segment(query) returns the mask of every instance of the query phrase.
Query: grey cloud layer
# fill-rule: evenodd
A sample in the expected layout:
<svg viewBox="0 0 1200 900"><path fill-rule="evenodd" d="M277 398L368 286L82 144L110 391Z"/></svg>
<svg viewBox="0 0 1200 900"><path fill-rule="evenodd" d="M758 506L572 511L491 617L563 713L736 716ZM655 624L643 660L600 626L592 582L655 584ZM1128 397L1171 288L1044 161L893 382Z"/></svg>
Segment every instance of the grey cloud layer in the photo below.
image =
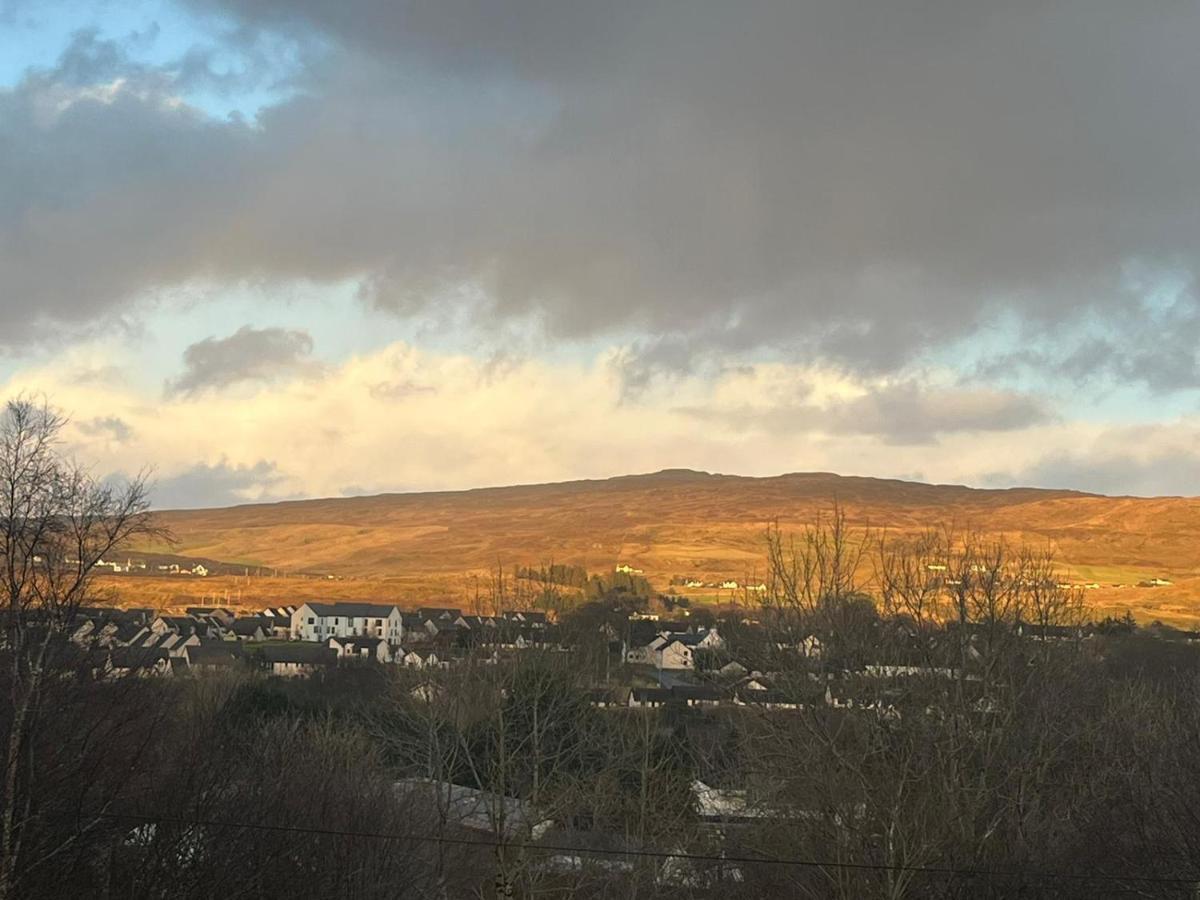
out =
<svg viewBox="0 0 1200 900"><path fill-rule="evenodd" d="M493 317L538 316L555 336L576 337L631 328L683 359L696 350L745 351L767 346L886 372L935 343L968 335L1001 310L1035 330L1088 319L1136 327L1138 298L1122 285L1122 266L1132 258L1191 271L1200 266L1200 55L1193 53L1200 8L1170 4L1152 16L1119 0L1048 4L697 2L544 3L249 0L219 4L249 27L325 35L336 48L314 73L310 92L266 112L256 124L213 122L168 102L146 72L108 103L82 100L51 116L45 112L62 83L79 81L64 65L0 96L0 140L13 149L0 164L0 271L12 298L0 322L10 340L28 330L33 309L52 319L86 318L136 292L192 278L362 278L373 301L403 313L444 299L443 288L469 282L484 289ZM1194 297L1180 309L1182 334L1200 321ZM1195 350L1180 344L1173 370L1186 372Z"/></svg>
<svg viewBox="0 0 1200 900"><path fill-rule="evenodd" d="M878 387L856 398L819 405L808 401L809 391L801 390L802 395L793 402L782 402L770 407L748 405L740 408L688 408L680 410L699 419L740 427L752 427L773 434L786 434L811 431L845 435L864 435L876 437L889 444L916 444L931 443L941 436L964 432L1010 431L1049 422L1052 416L1046 405L1037 398L1011 392L987 389L929 388L909 381Z"/></svg>
<svg viewBox="0 0 1200 900"><path fill-rule="evenodd" d="M154 506L161 509L227 506L247 502L248 493L267 491L273 499L289 499L269 493L284 479L273 462L262 460L253 465L233 465L225 461L212 465L200 464L176 475L153 484L152 499Z"/></svg>
<svg viewBox="0 0 1200 900"><path fill-rule="evenodd" d="M189 346L184 353L184 372L165 386L167 395L192 394L210 388L220 388L244 381L265 381L277 377L311 370L314 366L311 356L313 345L311 337L303 331L274 328L256 329L245 325L233 334L221 339L210 337Z"/></svg>

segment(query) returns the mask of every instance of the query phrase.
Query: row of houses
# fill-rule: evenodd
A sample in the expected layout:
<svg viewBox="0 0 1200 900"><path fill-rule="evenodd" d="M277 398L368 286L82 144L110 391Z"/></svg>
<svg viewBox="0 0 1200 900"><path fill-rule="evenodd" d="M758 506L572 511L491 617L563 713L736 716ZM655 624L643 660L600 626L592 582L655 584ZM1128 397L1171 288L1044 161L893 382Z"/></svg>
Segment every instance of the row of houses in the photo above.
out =
<svg viewBox="0 0 1200 900"><path fill-rule="evenodd" d="M397 605L384 606L368 603L342 602L333 603L307 602L292 611L290 634L291 640L324 642L331 638L360 637L382 638L394 644L425 641L446 634L471 634L483 640L504 636L514 639L520 634L528 644L550 628L545 612L514 610L506 611L497 616L467 615L455 608L423 607L411 612L402 611Z"/></svg>
<svg viewBox="0 0 1200 900"><path fill-rule="evenodd" d="M280 676L306 675L340 663L367 661L416 668L444 668L481 646L493 652L549 646L555 632L543 612L509 611L497 616L466 616L457 609L433 607L403 613L397 607L358 603L307 603L300 606L272 607L244 617L222 607L188 607L183 615L160 615L149 609L92 608L80 610L70 638L77 647L103 651L102 674L166 674L253 665Z"/></svg>

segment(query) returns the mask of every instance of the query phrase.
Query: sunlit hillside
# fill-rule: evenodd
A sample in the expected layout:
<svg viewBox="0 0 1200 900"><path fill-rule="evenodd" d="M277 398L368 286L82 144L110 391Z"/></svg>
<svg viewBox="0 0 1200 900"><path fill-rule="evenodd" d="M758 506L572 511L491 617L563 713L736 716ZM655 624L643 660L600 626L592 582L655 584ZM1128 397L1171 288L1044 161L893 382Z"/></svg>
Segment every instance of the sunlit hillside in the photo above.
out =
<svg viewBox="0 0 1200 900"><path fill-rule="evenodd" d="M206 579L113 578L123 595L163 606L176 598L284 602L290 597L353 597L417 603L426 598L464 596L472 575L503 566L557 562L580 564L601 573L621 563L636 567L663 590L674 575L702 582L753 581L764 576L764 528L776 519L784 529L799 527L840 503L853 524L900 532L945 525L1005 535L1012 540L1054 545L1069 578L1101 586L1088 592L1089 602L1099 610L1133 609L1140 617L1184 622L1200 617L1200 500L1184 498L1114 498L1075 492L1026 489L986 490L814 473L754 479L678 470L604 480L434 493L397 494L160 513L177 540L173 553L236 565ZM697 599L730 599L733 592L696 588ZM1172 581L1168 587L1138 588L1136 582L1158 576Z"/></svg>

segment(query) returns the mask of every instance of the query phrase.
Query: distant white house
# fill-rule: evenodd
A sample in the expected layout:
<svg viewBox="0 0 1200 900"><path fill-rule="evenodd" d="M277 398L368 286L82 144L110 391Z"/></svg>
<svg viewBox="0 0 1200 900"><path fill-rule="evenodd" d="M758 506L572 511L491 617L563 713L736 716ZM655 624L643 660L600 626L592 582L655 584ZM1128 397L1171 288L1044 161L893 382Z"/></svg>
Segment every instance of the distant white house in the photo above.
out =
<svg viewBox="0 0 1200 900"><path fill-rule="evenodd" d="M659 632L650 642L643 646L629 648L625 659L632 664L649 664L661 669L689 670L695 667L694 653L695 649L708 650L719 650L726 644L715 628L693 632Z"/></svg>
<svg viewBox="0 0 1200 900"><path fill-rule="evenodd" d="M296 640L325 642L334 637L372 637L381 638L392 644L400 644L403 630L402 613L398 607L355 602L327 603L309 602L302 605L291 614L291 639Z"/></svg>

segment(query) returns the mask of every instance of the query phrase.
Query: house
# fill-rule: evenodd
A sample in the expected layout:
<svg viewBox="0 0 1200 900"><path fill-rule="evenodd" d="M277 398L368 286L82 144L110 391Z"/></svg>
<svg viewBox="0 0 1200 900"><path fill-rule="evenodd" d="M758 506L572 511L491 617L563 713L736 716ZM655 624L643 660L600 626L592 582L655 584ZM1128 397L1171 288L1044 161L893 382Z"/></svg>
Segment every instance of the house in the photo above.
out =
<svg viewBox="0 0 1200 900"><path fill-rule="evenodd" d="M265 663L272 675L284 677L307 676L337 663L338 655L336 651L327 646L308 643L289 643L287 644L270 644L255 648L254 654Z"/></svg>
<svg viewBox="0 0 1200 900"><path fill-rule="evenodd" d="M237 640L261 642L274 635L274 630L272 626L263 616L248 616L235 619L229 627L228 636L232 639Z"/></svg>
<svg viewBox="0 0 1200 900"><path fill-rule="evenodd" d="M116 678L132 675L142 677L171 674L171 668L166 651L150 648L115 647L111 649L105 664L105 677Z"/></svg>
<svg viewBox="0 0 1200 900"><path fill-rule="evenodd" d="M715 673L722 678L739 678L748 674L749 670L738 661L733 660L720 667Z"/></svg>
<svg viewBox="0 0 1200 900"><path fill-rule="evenodd" d="M338 659L345 662L352 661L371 661L385 664L393 662L393 652L392 647L385 639L376 637L334 637L329 639L328 646L336 652Z"/></svg>
<svg viewBox="0 0 1200 900"><path fill-rule="evenodd" d="M690 645L695 649L712 650L719 650L725 648L725 641L720 635L715 627L707 629L703 629L696 632Z"/></svg>
<svg viewBox="0 0 1200 900"><path fill-rule="evenodd" d="M294 611L291 618L291 640L325 642L332 637L366 636L383 638L390 643L399 644L403 635L402 614L396 605L388 606L357 602L345 602L331 603L307 602Z"/></svg>
<svg viewBox="0 0 1200 900"><path fill-rule="evenodd" d="M204 638L218 638L223 627L220 623L211 618L199 618L192 616L180 616L160 615L153 620L148 627L150 631L161 635L171 632L182 634L197 634Z"/></svg>
<svg viewBox="0 0 1200 900"><path fill-rule="evenodd" d="M435 653L431 652L423 654L414 650L410 650L397 657L400 664L407 668L414 668L418 669L429 668L435 668L440 666L440 659Z"/></svg>
<svg viewBox="0 0 1200 900"><path fill-rule="evenodd" d="M216 607L187 607L185 610L186 615L195 618L211 618L219 621L226 626L234 621L235 615L232 611L226 608Z"/></svg>
<svg viewBox="0 0 1200 900"><path fill-rule="evenodd" d="M428 621L443 622L447 624L452 624L461 617L461 610L452 608L422 607L417 611L423 621Z"/></svg>
<svg viewBox="0 0 1200 900"><path fill-rule="evenodd" d="M589 702L593 706L599 708L618 708L630 705L627 691L620 689L614 689L599 687L588 689Z"/></svg>
<svg viewBox="0 0 1200 900"><path fill-rule="evenodd" d="M262 620L264 629L269 637L279 639L291 639L291 618L296 609L293 605L284 607L270 608L262 610L257 617Z"/></svg>
<svg viewBox="0 0 1200 900"><path fill-rule="evenodd" d="M768 691L773 689L773 685L758 672L754 672L735 684L733 688L735 692L749 691L760 692Z"/></svg>
<svg viewBox="0 0 1200 900"><path fill-rule="evenodd" d="M547 617L545 612L539 611L506 611L502 613L502 618L508 621L533 628L543 629L547 627Z"/></svg>
<svg viewBox="0 0 1200 900"><path fill-rule="evenodd" d="M194 633L186 635L171 633L159 636L153 646L166 651L171 658L184 658L186 648L200 645L202 641L200 637ZM150 634L150 639L157 637Z"/></svg>
<svg viewBox="0 0 1200 900"><path fill-rule="evenodd" d="M662 688L645 688L635 687L630 690L628 704L630 708L658 708L664 706L672 700L672 693L670 689Z"/></svg>
<svg viewBox="0 0 1200 900"><path fill-rule="evenodd" d="M693 648L686 643L676 638L660 638L662 644L652 649L652 660L656 668L678 670L694 668L694 655Z"/></svg>
<svg viewBox="0 0 1200 900"><path fill-rule="evenodd" d="M689 707L718 706L722 699L722 694L718 689L710 685L676 685L671 688L672 700L677 701Z"/></svg>
<svg viewBox="0 0 1200 900"><path fill-rule="evenodd" d="M244 658L240 643L211 640L185 646L182 650L181 658L186 660L189 669L193 671L208 672L227 671L238 668L243 664Z"/></svg>

